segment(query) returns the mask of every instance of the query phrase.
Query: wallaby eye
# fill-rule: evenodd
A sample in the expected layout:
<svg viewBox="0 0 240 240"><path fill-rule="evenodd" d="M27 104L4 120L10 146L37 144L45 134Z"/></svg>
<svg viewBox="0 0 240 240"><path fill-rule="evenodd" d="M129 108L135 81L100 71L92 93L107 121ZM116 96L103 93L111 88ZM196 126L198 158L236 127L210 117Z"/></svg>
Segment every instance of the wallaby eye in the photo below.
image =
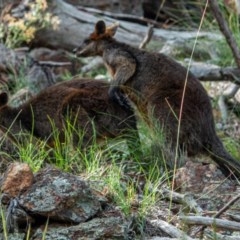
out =
<svg viewBox="0 0 240 240"><path fill-rule="evenodd" d="M1 94L0 92L0 106L3 106L7 104L8 102L8 94L6 92L2 92Z"/></svg>
<svg viewBox="0 0 240 240"><path fill-rule="evenodd" d="M86 39L82 42L87 45L88 44L92 41L90 39Z"/></svg>

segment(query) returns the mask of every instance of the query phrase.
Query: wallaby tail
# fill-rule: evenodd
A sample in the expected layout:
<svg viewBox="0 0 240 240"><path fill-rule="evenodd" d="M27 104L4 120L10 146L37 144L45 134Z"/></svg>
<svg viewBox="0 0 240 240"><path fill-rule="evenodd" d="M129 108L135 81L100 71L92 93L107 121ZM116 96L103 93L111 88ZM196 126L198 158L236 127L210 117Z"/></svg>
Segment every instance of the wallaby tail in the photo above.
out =
<svg viewBox="0 0 240 240"><path fill-rule="evenodd" d="M216 137L216 140L215 140L211 150L210 153L211 158L218 164L220 168L226 176L231 176L231 177L235 176L240 179L240 160L238 160L232 157L227 151L224 147L222 143L218 137Z"/></svg>

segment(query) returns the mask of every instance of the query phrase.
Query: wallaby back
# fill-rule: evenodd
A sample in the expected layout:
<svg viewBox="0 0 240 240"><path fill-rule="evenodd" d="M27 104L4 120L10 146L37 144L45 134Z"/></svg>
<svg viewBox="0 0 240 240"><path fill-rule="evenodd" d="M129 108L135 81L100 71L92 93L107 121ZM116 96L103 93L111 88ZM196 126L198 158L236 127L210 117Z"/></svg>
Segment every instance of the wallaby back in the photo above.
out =
<svg viewBox="0 0 240 240"><path fill-rule="evenodd" d="M10 133L15 134L19 133L21 129L33 132L34 136L43 139L47 139L50 145L54 141L53 132L54 127L59 131L59 137L60 141L64 142L64 130L66 127L66 121L70 121L74 126L73 136L74 144L77 145L80 140L80 132L83 137L82 142L82 147L86 147L90 145L94 139L95 134L98 142L106 138L126 137L130 148L135 149L140 147L140 141L138 136L135 116L133 110L127 109L114 102L109 98L108 93L110 85L107 81L103 81L91 79L76 79L54 85L44 90L24 104L16 108L11 107L7 105L8 97L6 93L0 94L0 127L5 130L11 128Z"/></svg>
<svg viewBox="0 0 240 240"><path fill-rule="evenodd" d="M109 96L120 104L128 108L129 104L122 100L127 95L139 108L147 118L149 122L156 118L164 130L170 148L175 152L178 137L179 137L179 150L187 152L189 156L204 153L210 155L219 165L225 172L233 171L240 175L240 162L231 157L226 151L216 134L210 101L206 91L198 80L184 67L172 59L162 54L149 52L135 48L117 41L113 37L118 27L117 23L107 28L102 20L96 23L94 32L89 35L79 48L75 50L78 57L94 56L98 55L102 57L108 70L112 77L111 86L109 92ZM132 98L129 92L133 93L134 98ZM178 135L178 129L180 123L180 131ZM137 103L135 99L138 99Z"/></svg>

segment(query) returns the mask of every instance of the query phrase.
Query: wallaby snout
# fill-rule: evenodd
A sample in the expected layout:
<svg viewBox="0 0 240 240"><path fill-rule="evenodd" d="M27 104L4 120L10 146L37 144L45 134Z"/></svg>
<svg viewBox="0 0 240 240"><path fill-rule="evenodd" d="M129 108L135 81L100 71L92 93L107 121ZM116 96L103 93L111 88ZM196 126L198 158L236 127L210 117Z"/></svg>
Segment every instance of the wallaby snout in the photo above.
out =
<svg viewBox="0 0 240 240"><path fill-rule="evenodd" d="M78 50L78 47L77 47L73 49L72 52L72 53L76 54Z"/></svg>
<svg viewBox="0 0 240 240"><path fill-rule="evenodd" d="M82 56L81 53L82 55L82 50L80 46L75 48L71 51L76 55L74 56L78 57Z"/></svg>
<svg viewBox="0 0 240 240"><path fill-rule="evenodd" d="M84 41L83 42L80 46L75 49L74 48L75 54L78 57L87 57L94 56L97 51L98 51L97 49L97 45L95 41L86 41L88 40Z"/></svg>

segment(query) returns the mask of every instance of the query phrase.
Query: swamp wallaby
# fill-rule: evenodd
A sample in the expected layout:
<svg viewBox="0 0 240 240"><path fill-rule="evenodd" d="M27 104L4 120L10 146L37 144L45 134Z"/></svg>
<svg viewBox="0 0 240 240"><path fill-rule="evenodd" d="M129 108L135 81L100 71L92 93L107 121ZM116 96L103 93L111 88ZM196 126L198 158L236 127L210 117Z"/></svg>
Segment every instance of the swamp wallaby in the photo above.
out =
<svg viewBox="0 0 240 240"><path fill-rule="evenodd" d="M64 130L67 124L67 118L73 126L74 124L73 137L74 146L78 144L82 133L82 147L84 148L91 144L95 135L97 142L106 138L122 137L127 139L128 145L133 151L140 148L140 143L134 111L123 107L114 102L109 98L108 93L110 85L107 81L90 79L80 79L76 79L60 83L47 88L25 103L18 107L12 107L8 105L8 95L5 91L0 94L0 127L4 132L9 131L12 136L24 131L32 132L35 137L49 141L49 145L54 146L54 138L53 130L56 129L59 131L59 140L64 143Z"/></svg>
<svg viewBox="0 0 240 240"><path fill-rule="evenodd" d="M109 95L112 99L129 108L129 101L126 100L126 96L135 103L142 113L147 116L147 121L157 120L164 130L166 136L166 140L173 152L175 152L177 143L179 122L181 122L179 136L179 150L187 152L188 156L192 156L203 153L211 156L225 173L233 172L240 176L240 162L236 160L225 150L221 141L216 134L210 100L205 89L204 89L199 80L184 67L172 59L162 54L145 51L117 41L113 37L117 30L119 24L114 24L106 28L104 21L98 21L95 26L95 30L83 42L75 51L76 55L84 57L98 55L102 57L109 72L112 78Z"/></svg>

